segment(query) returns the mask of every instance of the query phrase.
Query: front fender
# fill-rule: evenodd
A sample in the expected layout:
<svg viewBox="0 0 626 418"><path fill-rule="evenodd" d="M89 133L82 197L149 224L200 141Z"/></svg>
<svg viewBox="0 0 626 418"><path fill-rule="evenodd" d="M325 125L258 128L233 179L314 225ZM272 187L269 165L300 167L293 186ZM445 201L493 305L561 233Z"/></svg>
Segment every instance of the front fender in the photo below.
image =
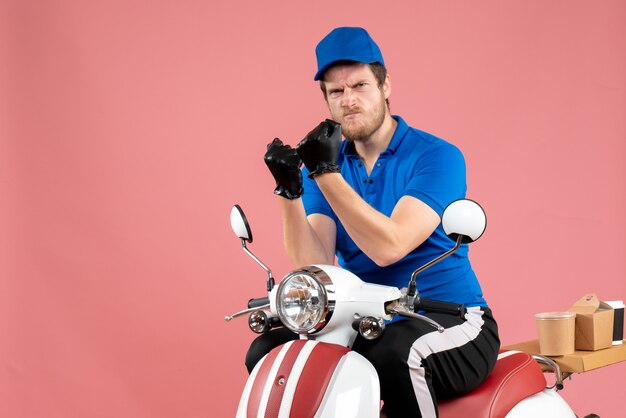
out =
<svg viewBox="0 0 626 418"><path fill-rule="evenodd" d="M304 418L311 417L379 417L380 394L378 378L373 366L362 356L340 345L304 340L298 340L287 343L272 350L256 365L247 382L241 397L236 417L242 418L262 416L266 418L295 416Z"/></svg>

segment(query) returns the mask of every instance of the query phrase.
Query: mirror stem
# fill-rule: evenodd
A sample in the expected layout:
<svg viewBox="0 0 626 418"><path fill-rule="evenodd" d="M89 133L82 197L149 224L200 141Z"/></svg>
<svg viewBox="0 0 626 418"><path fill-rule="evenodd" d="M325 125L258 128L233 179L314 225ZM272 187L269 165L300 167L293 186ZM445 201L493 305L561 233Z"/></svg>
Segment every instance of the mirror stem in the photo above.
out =
<svg viewBox="0 0 626 418"><path fill-rule="evenodd" d="M272 290L275 284L274 278L273 278L271 270L246 247L246 240L242 238L241 241L242 247L245 253L247 254L258 264L266 271L268 276L267 281L267 289L269 293Z"/></svg>
<svg viewBox="0 0 626 418"><path fill-rule="evenodd" d="M410 306L413 305L416 293L416 276L423 271L444 259L456 251L457 251L461 244L462 240L464 236L459 234L457 237L456 243L454 247L445 253L425 264L414 271L409 282L407 295Z"/></svg>

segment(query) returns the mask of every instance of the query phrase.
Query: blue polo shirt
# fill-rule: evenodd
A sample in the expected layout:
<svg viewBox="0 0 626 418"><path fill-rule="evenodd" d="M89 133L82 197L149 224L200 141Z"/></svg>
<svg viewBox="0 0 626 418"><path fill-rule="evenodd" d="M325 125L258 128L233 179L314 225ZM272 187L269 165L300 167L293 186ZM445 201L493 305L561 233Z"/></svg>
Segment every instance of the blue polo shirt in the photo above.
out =
<svg viewBox="0 0 626 418"><path fill-rule="evenodd" d="M465 161L461 152L453 145L428 133L409 127L401 117L393 116L398 124L388 147L378 158L369 176L355 151L353 143L343 140L338 159L342 176L363 199L374 208L389 217L397 203L405 195L415 197L429 206L441 217L444 209L453 201L465 197L466 189ZM308 170L303 167L304 189L303 202L307 215L322 214L334 220L337 226L336 251L339 265L357 275L364 281L402 288L406 286L413 271L420 266L440 255L454 246L454 242L446 236L440 224L427 240L398 262L385 267L379 267L356 246L324 197L314 180L307 178ZM417 286L422 297L464 304L468 306L487 306L478 281L469 262L467 244L463 244L457 252L421 273L417 277Z"/></svg>

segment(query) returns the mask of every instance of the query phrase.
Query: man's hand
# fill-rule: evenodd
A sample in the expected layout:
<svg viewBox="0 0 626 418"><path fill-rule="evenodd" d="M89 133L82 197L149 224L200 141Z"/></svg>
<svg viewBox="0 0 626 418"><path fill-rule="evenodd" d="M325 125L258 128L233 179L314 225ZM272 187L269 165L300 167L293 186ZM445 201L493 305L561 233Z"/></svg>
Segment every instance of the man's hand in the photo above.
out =
<svg viewBox="0 0 626 418"><path fill-rule="evenodd" d="M303 193L302 182L302 175L300 169L302 162L296 151L289 145L285 145L279 138L275 138L267 147L267 151L264 157L265 162L274 178L276 182L276 186L274 193L289 199L296 199L301 197Z"/></svg>
<svg viewBox="0 0 626 418"><path fill-rule="evenodd" d="M336 163L342 139L341 125L329 119L326 119L310 132L306 136L296 147L297 153L302 159L309 172L309 178L314 178L314 176L325 173L340 173L340 168Z"/></svg>

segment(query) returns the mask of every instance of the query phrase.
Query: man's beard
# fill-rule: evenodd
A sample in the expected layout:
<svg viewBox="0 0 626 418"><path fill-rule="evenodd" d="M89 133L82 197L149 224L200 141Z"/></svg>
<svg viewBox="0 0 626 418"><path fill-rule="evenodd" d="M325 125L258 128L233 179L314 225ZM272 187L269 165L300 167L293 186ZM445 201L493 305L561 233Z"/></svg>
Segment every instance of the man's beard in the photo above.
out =
<svg viewBox="0 0 626 418"><path fill-rule="evenodd" d="M380 104L374 111L372 116L363 121L361 117L357 119L360 123L355 126L354 121L346 123L347 122L342 123L342 134L347 140L351 142L366 141L380 128L384 121L387 113L387 104L381 91L381 99ZM349 113L355 111L361 113L360 109L351 109Z"/></svg>

